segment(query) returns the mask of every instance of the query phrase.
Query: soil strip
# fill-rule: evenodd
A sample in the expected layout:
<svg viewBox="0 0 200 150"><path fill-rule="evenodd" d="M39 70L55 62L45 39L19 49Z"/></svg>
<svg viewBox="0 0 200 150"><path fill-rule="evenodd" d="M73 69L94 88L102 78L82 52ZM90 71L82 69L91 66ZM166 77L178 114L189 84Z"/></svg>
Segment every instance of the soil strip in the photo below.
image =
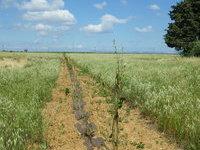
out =
<svg viewBox="0 0 200 150"><path fill-rule="evenodd" d="M89 120L90 115L89 113L85 111L84 106L85 106L85 102L83 101L82 90L80 83L77 77L76 71L74 68L74 67L70 61L70 59L66 58L66 61L67 65L70 75L71 80L71 84L73 91L73 108L75 116L78 122L75 125L78 131L81 135L85 142L84 143L87 148L87 150L92 150L95 148L100 149L104 149L108 150L109 149L105 144L105 142L103 138L101 137L97 137L95 136L96 126L94 123Z"/></svg>
<svg viewBox="0 0 200 150"><path fill-rule="evenodd" d="M44 110L43 111L43 117L46 125L45 130L44 136L47 143L47 147L45 147L49 150L85 150L85 146L83 145L83 141L82 139L74 127L74 125L76 122L75 118L73 117L72 102L72 96L70 92L67 96L65 92L66 88L70 87L71 85L70 80L67 73L68 71L64 60L63 58L62 62L59 75L57 80L56 85L52 92L52 101L48 102Z"/></svg>

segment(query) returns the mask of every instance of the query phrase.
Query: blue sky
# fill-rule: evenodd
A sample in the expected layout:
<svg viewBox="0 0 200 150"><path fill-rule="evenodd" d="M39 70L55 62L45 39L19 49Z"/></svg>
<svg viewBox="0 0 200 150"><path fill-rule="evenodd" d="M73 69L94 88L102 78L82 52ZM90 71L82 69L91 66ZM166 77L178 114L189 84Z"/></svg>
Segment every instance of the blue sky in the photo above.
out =
<svg viewBox="0 0 200 150"><path fill-rule="evenodd" d="M50 50L54 51L61 50L92 51L94 50L99 51L112 51L112 42L115 38L120 48L122 45L126 51L133 52L135 51L140 52L174 52L174 50L167 47L164 42L163 36L170 20L168 14L172 4L176 4L178 0L0 0L0 44L1 48L14 50L27 49L39 51L42 50Z"/></svg>

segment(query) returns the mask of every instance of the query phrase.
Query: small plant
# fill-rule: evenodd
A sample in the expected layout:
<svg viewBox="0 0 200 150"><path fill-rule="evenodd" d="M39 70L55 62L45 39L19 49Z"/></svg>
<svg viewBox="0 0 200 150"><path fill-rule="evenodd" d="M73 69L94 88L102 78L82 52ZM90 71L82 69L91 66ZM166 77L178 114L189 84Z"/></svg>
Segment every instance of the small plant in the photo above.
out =
<svg viewBox="0 0 200 150"><path fill-rule="evenodd" d="M48 148L48 143L46 141L42 141L44 142L41 142L40 147L41 150L47 150Z"/></svg>
<svg viewBox="0 0 200 150"><path fill-rule="evenodd" d="M69 88L65 88L65 95L68 96L70 92Z"/></svg>
<svg viewBox="0 0 200 150"><path fill-rule="evenodd" d="M143 142L138 142L140 143L136 143L136 145L135 145L137 149L144 149L145 145Z"/></svg>
<svg viewBox="0 0 200 150"><path fill-rule="evenodd" d="M119 133L119 109L121 109L123 105L124 99L122 96L123 83L124 69L123 61L122 57L118 51L115 40L113 42L113 47L115 51L116 57L116 62L117 66L116 70L115 83L113 89L113 94L111 99L113 104L113 116L112 131L111 135L113 146L113 150L118 150L119 141L118 137ZM123 48L122 51L123 53Z"/></svg>
<svg viewBox="0 0 200 150"><path fill-rule="evenodd" d="M89 74L89 72L90 72L88 67L86 65L85 67L81 67L79 74L82 75Z"/></svg>

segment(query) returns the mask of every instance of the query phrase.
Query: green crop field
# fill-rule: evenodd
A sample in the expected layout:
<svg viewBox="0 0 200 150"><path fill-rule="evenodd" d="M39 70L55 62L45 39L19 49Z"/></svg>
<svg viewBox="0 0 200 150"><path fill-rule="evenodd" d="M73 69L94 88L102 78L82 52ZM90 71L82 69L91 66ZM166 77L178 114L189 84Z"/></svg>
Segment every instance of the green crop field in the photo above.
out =
<svg viewBox="0 0 200 150"><path fill-rule="evenodd" d="M158 125L159 129L171 135L176 138L178 142L190 149L200 149L200 77L200 59L196 58L184 58L174 55L149 55L139 54L135 55L127 54L120 57L124 60L125 70L125 75L124 80L125 84L123 91L124 96L138 106L143 113L144 114L151 117ZM83 68L95 77L111 87L114 83L115 78L116 62L115 56L111 54L69 54L70 57L77 62L77 64Z"/></svg>
<svg viewBox="0 0 200 150"><path fill-rule="evenodd" d="M124 70L123 82L124 84L122 95L136 107L138 107L144 116L150 117L155 123L160 131L166 133L187 149L192 150L196 150L200 149L200 70L200 59L196 58L185 58L177 55L143 54L120 54L120 58L123 60ZM43 120L42 111L45 105L51 98L54 85L59 73L62 54L56 53L0 53L0 149L4 150L11 149L26 149L30 145L36 143L40 146L40 149L47 149L48 147L44 137L44 129L46 125ZM106 88L111 90L115 82L116 70L117 66L116 59L116 55L112 54L101 54L67 53L66 56L70 57L81 70L90 75L103 84ZM62 104L59 99L59 104Z"/></svg>
<svg viewBox="0 0 200 150"><path fill-rule="evenodd" d="M0 150L20 150L24 149L27 143L43 143L43 122L41 113L43 105L50 100L51 95L51 91L57 78L60 64L59 58L57 54L39 54L5 53L0 53Z"/></svg>

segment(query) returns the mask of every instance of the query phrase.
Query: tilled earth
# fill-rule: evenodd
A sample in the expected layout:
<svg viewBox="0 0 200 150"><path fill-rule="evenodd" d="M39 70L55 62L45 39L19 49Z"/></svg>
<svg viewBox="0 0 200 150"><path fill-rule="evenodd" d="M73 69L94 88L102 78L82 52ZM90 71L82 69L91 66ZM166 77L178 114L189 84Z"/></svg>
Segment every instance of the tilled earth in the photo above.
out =
<svg viewBox="0 0 200 150"><path fill-rule="evenodd" d="M69 71L64 63L63 63L61 67L59 77L57 81L56 86L52 93L52 101L47 104L43 112L44 119L46 123L45 138L48 145L48 149L53 150L86 150L90 148L96 150L95 144L88 148L87 137L83 125L91 124L92 133L92 140L98 139L96 143L101 145L99 148L101 150L108 149L112 149L112 145L111 140L109 137L111 133L111 129L112 117L109 111L111 106L106 102L107 97L102 95L98 84L92 80L89 76L81 74L78 69L74 70L76 73L80 88L78 92L80 92L82 101L79 103L84 106L82 112L77 111L77 112L73 109L74 103L74 92L73 80L71 80ZM120 130L120 141L119 150L135 150L139 149L150 150L181 150L181 148L178 148L177 144L173 142L169 139L165 137L165 135L157 131L155 127L150 120L143 118L138 109L130 109L125 105L120 112L120 124L119 122ZM84 119L81 121L80 117L83 112L87 115L86 124ZM106 147L102 146L101 143L102 139ZM66 95L66 89L69 89L69 94ZM89 140L90 145L92 141Z"/></svg>
<svg viewBox="0 0 200 150"><path fill-rule="evenodd" d="M83 145L83 141L81 137L74 126L76 124L76 120L73 114L72 103L72 96L70 92L66 97L65 90L65 88L69 88L71 85L70 79L67 70L66 65L62 64L56 86L52 93L52 101L47 104L46 107L43 112L45 121L47 125L45 135L46 140L48 144L48 149L55 150L86 150L85 146Z"/></svg>

